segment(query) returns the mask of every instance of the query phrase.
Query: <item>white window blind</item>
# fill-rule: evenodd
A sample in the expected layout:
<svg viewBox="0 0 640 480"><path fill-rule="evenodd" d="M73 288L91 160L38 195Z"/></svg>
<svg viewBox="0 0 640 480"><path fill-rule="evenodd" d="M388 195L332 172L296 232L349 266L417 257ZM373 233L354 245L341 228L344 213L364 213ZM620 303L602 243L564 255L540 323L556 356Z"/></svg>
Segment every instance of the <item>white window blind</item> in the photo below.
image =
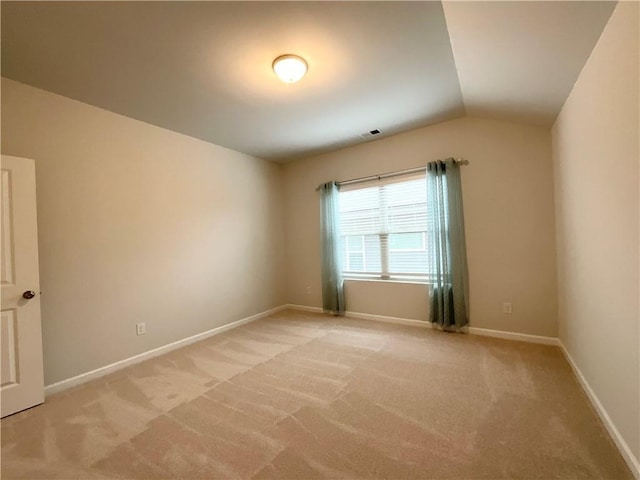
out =
<svg viewBox="0 0 640 480"><path fill-rule="evenodd" d="M426 279L429 272L427 256L427 219L425 175L414 176L409 177L395 178L362 185L342 187L340 193L341 257L345 276L362 277Z"/></svg>

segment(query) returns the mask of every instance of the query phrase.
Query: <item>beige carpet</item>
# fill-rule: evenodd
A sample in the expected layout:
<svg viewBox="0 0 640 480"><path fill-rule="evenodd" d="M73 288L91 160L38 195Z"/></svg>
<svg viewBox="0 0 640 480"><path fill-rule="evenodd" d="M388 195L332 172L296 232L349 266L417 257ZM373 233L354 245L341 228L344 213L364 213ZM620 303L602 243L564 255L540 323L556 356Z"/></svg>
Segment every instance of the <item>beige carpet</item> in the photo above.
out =
<svg viewBox="0 0 640 480"><path fill-rule="evenodd" d="M2 478L141 478L257 478L386 478L497 479L501 478L630 479L631 475L557 348L409 327L285 311L49 398L46 404L2 420Z"/></svg>

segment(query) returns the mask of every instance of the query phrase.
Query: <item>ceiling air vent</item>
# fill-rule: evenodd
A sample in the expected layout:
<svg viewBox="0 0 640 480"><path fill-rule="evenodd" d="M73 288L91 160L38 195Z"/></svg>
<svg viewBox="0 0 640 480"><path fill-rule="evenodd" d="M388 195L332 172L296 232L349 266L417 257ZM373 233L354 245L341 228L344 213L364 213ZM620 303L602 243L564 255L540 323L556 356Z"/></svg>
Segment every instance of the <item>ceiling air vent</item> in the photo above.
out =
<svg viewBox="0 0 640 480"><path fill-rule="evenodd" d="M360 137L365 138L367 138L381 134L381 132L379 129L376 129L360 134Z"/></svg>

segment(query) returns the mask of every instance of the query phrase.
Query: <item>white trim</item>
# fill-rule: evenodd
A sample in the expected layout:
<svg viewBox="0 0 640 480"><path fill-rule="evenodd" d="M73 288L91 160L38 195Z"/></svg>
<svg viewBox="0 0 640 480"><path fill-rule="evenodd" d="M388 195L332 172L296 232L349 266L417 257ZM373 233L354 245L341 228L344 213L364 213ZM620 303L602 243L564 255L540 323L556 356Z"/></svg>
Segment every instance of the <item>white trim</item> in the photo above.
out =
<svg viewBox="0 0 640 480"><path fill-rule="evenodd" d="M52 384L45 387L45 397L53 394L95 379L124 368L141 362L213 336L254 321L286 309L287 305L282 305L266 311L255 314L250 316L174 342L168 344L102 367Z"/></svg>
<svg viewBox="0 0 640 480"><path fill-rule="evenodd" d="M531 343L548 345L559 346L559 339L556 337L543 336L513 332L474 327L468 327L468 333L480 336L484 336Z"/></svg>
<svg viewBox="0 0 640 480"><path fill-rule="evenodd" d="M316 313L324 313L323 309L319 307L315 307L303 305L291 304L287 304L283 305L284 310L285 309L290 309L294 310L301 311Z"/></svg>
<svg viewBox="0 0 640 480"><path fill-rule="evenodd" d="M578 380L599 416L612 439L618 448L622 456L636 479L640 480L640 463L633 453L613 422L602 404L577 365L566 348L563 343L559 340L559 346Z"/></svg>
<svg viewBox="0 0 640 480"><path fill-rule="evenodd" d="M417 326L425 328L431 328L431 326L428 322L417 320L371 314L348 311L344 313L346 317L376 321L382 322L399 324L413 326ZM288 309L316 313L325 313L322 308L303 305L291 304L287 304L283 307Z"/></svg>
<svg viewBox="0 0 640 480"><path fill-rule="evenodd" d="M560 346L558 338L520 333L488 329L476 327L469 327L462 330L465 332L474 335L484 336L531 343ZM387 316L356 312L346 311L344 316L355 318L420 327L423 328L432 328L432 325L426 321ZM288 304L284 307L295 310L319 313L323 313L322 309L318 307L312 307L303 305Z"/></svg>
<svg viewBox="0 0 640 480"><path fill-rule="evenodd" d="M343 275L344 281L367 282L392 283L405 284L414 284L423 285L431 287L431 281L429 277L409 277L400 275L394 276L393 275L389 278L382 278L382 274L367 275L363 274L360 276L356 274L349 274L347 273Z"/></svg>
<svg viewBox="0 0 640 480"><path fill-rule="evenodd" d="M377 315L365 313L345 311L345 316L352 318L369 320L381 322L405 325L414 326L424 328L431 328L431 324L429 322L418 320L387 316Z"/></svg>

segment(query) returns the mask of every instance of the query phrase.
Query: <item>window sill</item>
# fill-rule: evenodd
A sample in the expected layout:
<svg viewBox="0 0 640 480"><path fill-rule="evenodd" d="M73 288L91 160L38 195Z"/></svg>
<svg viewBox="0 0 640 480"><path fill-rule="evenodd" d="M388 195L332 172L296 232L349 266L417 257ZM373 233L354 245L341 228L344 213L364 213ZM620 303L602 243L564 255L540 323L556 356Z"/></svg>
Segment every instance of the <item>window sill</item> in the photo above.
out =
<svg viewBox="0 0 640 480"><path fill-rule="evenodd" d="M342 278L346 281L365 282L385 283L408 284L413 284L429 286L432 285L430 281L426 279L423 280L415 279L393 278L385 279L378 277L361 277L345 276Z"/></svg>

